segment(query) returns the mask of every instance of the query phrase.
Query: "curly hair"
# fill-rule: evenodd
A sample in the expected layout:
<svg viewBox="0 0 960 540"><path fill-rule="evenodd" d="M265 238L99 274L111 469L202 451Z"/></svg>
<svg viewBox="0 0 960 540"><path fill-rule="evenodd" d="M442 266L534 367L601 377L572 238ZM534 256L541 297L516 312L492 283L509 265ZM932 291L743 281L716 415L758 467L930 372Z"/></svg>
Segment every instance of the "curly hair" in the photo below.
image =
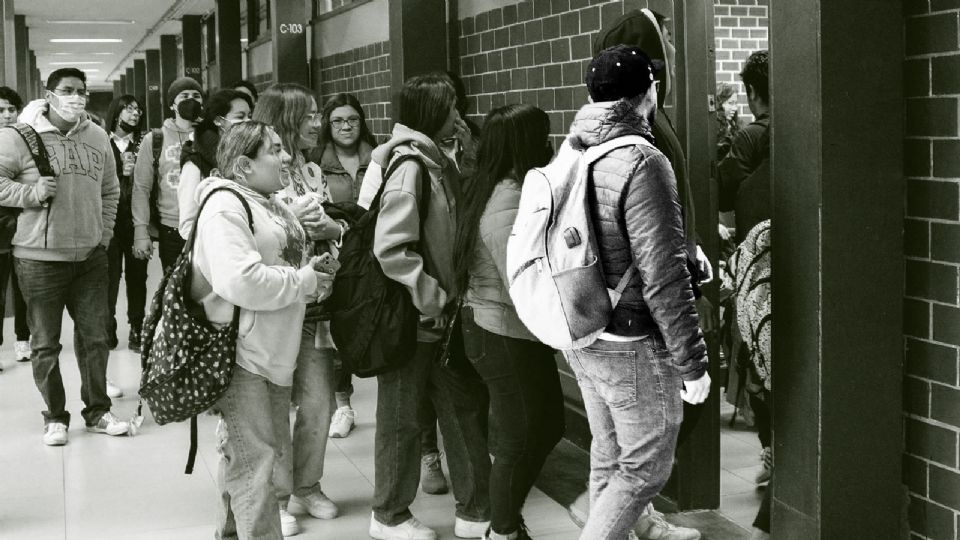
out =
<svg viewBox="0 0 960 540"><path fill-rule="evenodd" d="M765 103L769 103L769 56L767 50L760 50L753 53L748 57L740 74L740 76L746 87L752 87L760 99Z"/></svg>

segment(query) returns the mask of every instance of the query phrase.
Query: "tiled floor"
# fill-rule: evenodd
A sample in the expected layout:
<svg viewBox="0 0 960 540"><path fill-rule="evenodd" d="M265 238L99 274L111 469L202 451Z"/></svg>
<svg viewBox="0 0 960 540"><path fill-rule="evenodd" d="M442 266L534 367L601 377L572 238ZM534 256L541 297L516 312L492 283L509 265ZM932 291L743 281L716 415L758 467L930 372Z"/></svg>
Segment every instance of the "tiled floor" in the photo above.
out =
<svg viewBox="0 0 960 540"><path fill-rule="evenodd" d="M189 440L187 424L157 427L149 417L136 437L115 437L85 433L80 415L79 375L74 354L72 322L65 315L62 340L61 369L72 418L69 445L55 449L41 444L43 402L35 387L29 363L18 364L12 361L12 317L3 320L5 343L0 349L0 428L0 540L62 540L205 540L213 538L217 496L214 481L217 459L214 443L215 420L208 416L200 418L199 455L193 476L183 474ZM358 427L347 439L330 440L323 486L327 494L341 506L341 516L331 521L301 519L302 533L296 538L348 540L367 538L373 484L373 446L376 381L355 380L354 408L359 412ZM576 539L579 532L564 508L535 489L526 505L525 516L533 537L553 540ZM136 411L135 393L139 382L139 356L126 350L127 328L120 331L121 347L111 353L108 374L127 394L114 402L114 412L126 419ZM453 495L433 496L420 494L411 509L418 518L438 531L440 538L453 539ZM151 290L156 287L157 267L151 266ZM122 304L117 312L126 313Z"/></svg>
<svg viewBox="0 0 960 540"><path fill-rule="evenodd" d="M43 403L33 383L30 365L12 362L12 317L3 320L5 343L0 350L0 426L0 539L188 540L212 538L217 496L213 478L218 459L214 447L214 418L200 418L199 454L193 475L182 474L189 440L187 425L156 426L149 415L139 435L132 437L111 437L84 432L80 415L79 376L73 349L73 326L68 316L64 317L61 367L70 410L73 415L69 445L58 448L45 447L40 441ZM367 538L373 475L373 443L376 384L369 380L355 380L354 405L359 415L357 429L346 439L334 440L328 445L324 489L341 507L341 516L331 522L302 518L299 538L349 540ZM734 429L726 427L733 408L723 412L721 492L721 514L748 530L762 495L752 482L758 467L759 444L755 434L740 421ZM525 507L525 517L534 539L576 539L579 532L563 507L535 489ZM127 329L120 329L121 347L111 353L108 376L122 387L127 396L114 400L114 412L125 419L133 415L137 402L135 395L139 380L139 356L125 350ZM418 518L438 531L441 538L453 538L453 497L420 495L411 508ZM156 260L151 267L151 291L156 285ZM126 313L122 291L118 313Z"/></svg>

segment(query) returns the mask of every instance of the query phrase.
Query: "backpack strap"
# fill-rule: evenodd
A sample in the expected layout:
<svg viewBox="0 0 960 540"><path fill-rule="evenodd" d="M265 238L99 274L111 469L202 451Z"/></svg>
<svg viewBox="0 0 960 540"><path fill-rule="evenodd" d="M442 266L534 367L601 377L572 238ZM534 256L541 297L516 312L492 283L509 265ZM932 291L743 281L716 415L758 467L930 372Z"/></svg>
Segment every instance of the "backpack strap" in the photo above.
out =
<svg viewBox="0 0 960 540"><path fill-rule="evenodd" d="M49 157L45 146L36 131L29 125L25 123L16 123L8 126L16 131L27 146L36 165L41 176L55 176L55 173L49 161Z"/></svg>
<svg viewBox="0 0 960 540"><path fill-rule="evenodd" d="M432 190L429 172L423 160L412 154L406 154L397 157L389 164L388 168L383 175L383 180L376 196L371 204L370 208L376 207L379 213L380 200L385 189L386 184L389 179L403 163L411 160L416 162L419 168L420 176L420 198L418 202L418 208L421 233L424 227L432 197Z"/></svg>
<svg viewBox="0 0 960 540"><path fill-rule="evenodd" d="M159 161L161 154L164 141L164 137L162 129L156 128L150 129L152 137L151 140L154 174L159 176Z"/></svg>

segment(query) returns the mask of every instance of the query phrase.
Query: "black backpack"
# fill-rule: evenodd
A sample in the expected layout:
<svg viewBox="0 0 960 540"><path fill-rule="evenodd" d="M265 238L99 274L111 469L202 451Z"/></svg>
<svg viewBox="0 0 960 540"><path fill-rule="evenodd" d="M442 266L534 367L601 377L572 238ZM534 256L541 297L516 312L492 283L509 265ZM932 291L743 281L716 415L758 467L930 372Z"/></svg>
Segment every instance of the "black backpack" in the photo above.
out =
<svg viewBox="0 0 960 540"><path fill-rule="evenodd" d="M208 322L203 314L203 308L190 298L193 250L198 228L195 226L176 262L163 276L143 324L141 354L142 374L139 392L141 403L146 402L158 425L191 419L191 443L186 470L187 475L192 472L197 447L197 416L212 407L229 387L235 363L240 308L235 306L232 323L219 329ZM213 189L200 205L199 216L210 197L218 191L227 191L237 196L246 211L251 232L254 230L251 209L242 195L227 186Z"/></svg>
<svg viewBox="0 0 960 540"><path fill-rule="evenodd" d="M421 182L421 198L419 202L421 237L431 197L431 183L429 174L422 160L410 155L397 157L383 175L383 181L369 209L345 235L339 257L341 266L336 275L332 295L324 302L331 319L331 334L342 361L358 377L371 377L394 370L406 364L413 355L417 345L419 314L405 286L385 276L372 250L382 195L388 180L401 164L411 159L419 165Z"/></svg>
<svg viewBox="0 0 960 540"><path fill-rule="evenodd" d="M17 123L6 126L16 131L28 148L41 176L57 176L50 164L48 155L45 146L37 133L30 125L23 123ZM10 246L17 227L17 222L22 209L18 207L0 207L0 246ZM49 212L49 205L46 210Z"/></svg>

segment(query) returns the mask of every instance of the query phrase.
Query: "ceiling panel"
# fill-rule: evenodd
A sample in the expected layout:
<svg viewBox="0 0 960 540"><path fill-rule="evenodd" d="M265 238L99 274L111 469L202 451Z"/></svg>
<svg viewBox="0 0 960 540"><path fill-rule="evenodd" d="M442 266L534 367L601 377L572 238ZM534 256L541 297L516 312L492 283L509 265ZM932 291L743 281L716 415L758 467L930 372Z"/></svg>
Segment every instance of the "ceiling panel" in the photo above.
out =
<svg viewBox="0 0 960 540"><path fill-rule="evenodd" d="M185 14L205 14L214 9L214 0L15 0L15 14L26 15L26 22L29 29L30 47L37 54L37 64L43 78L57 68L74 66L87 70L88 86L92 88L110 87L126 67L133 67L133 58L143 58L143 50L159 47L159 35L164 34L180 34L179 17ZM78 38L119 39L118 43L53 43L51 39ZM152 27L159 25L156 30L143 44L138 45ZM176 8L170 15L172 20L164 22L160 20L172 8ZM53 23L60 21L97 21L93 23ZM124 60L136 48L135 54ZM113 25L106 21L117 21Z"/></svg>

